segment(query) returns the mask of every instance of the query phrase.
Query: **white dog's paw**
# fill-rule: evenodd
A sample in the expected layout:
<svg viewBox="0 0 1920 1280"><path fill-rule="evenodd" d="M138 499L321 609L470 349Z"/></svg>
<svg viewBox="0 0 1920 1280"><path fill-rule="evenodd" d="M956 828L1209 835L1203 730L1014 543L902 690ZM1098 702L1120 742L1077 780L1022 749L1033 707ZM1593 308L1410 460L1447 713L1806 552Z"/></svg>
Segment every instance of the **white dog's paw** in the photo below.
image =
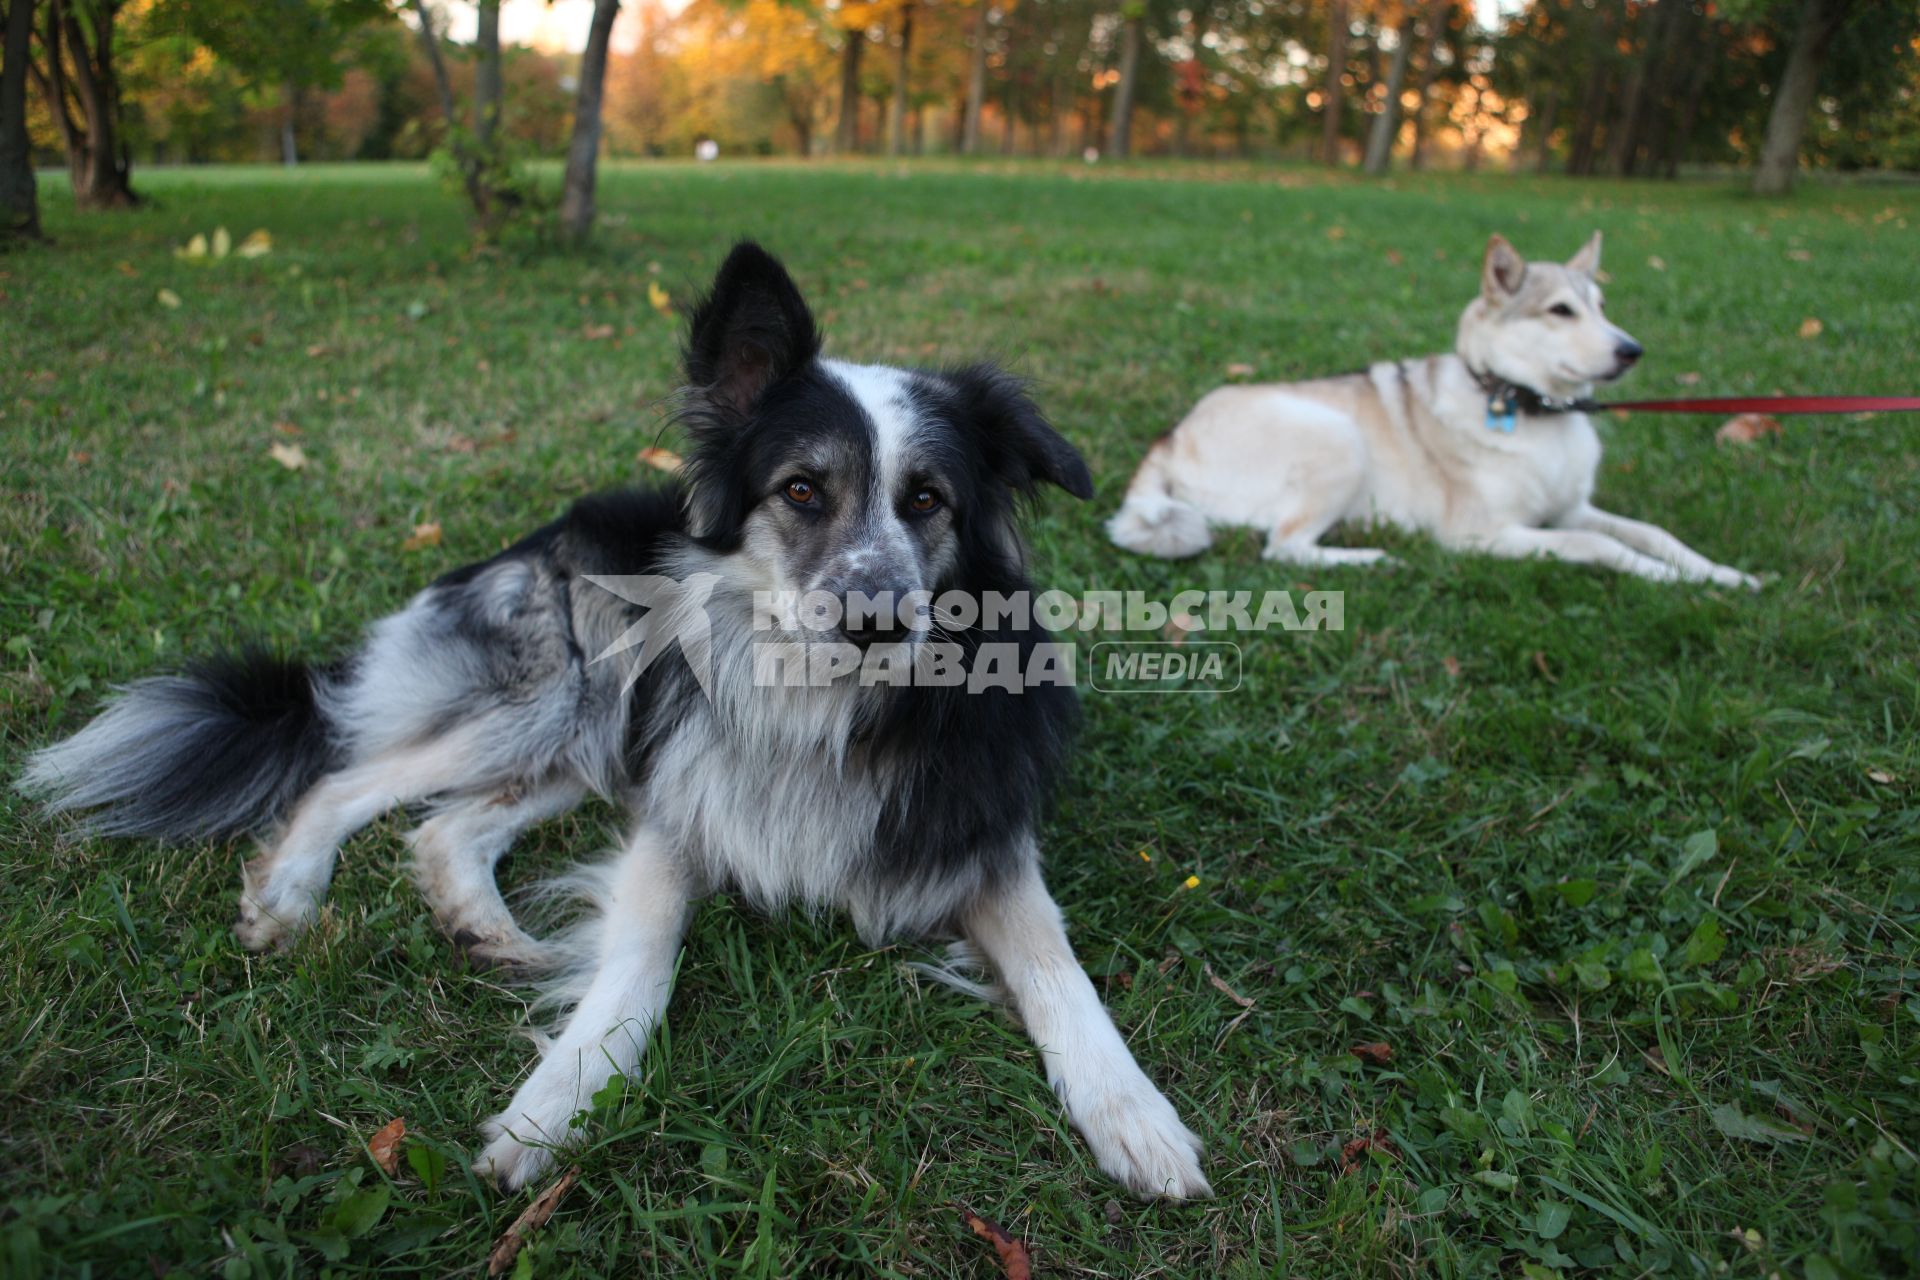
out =
<svg viewBox="0 0 1920 1280"><path fill-rule="evenodd" d="M1199 1164L1205 1150L1199 1138L1186 1127L1171 1104L1141 1075L1137 1080L1094 1094L1077 1107L1070 1099L1068 1111L1103 1171L1143 1198L1193 1199L1211 1196L1211 1187Z"/></svg>
<svg viewBox="0 0 1920 1280"><path fill-rule="evenodd" d="M1730 587L1740 587L1754 591L1762 589L1762 581L1756 576L1728 566L1715 566L1713 573L1713 581L1718 585Z"/></svg>
<svg viewBox="0 0 1920 1280"><path fill-rule="evenodd" d="M289 946L318 917L320 901L302 887L276 884L273 874L274 863L270 854L264 854L248 863L243 870L243 885L234 932L243 947L253 951Z"/></svg>
<svg viewBox="0 0 1920 1280"><path fill-rule="evenodd" d="M503 1113L482 1126L482 1135L490 1140L473 1162L474 1173L497 1182L503 1190L514 1191L527 1185L549 1170L555 1161L550 1147L526 1145L506 1129L507 1115Z"/></svg>

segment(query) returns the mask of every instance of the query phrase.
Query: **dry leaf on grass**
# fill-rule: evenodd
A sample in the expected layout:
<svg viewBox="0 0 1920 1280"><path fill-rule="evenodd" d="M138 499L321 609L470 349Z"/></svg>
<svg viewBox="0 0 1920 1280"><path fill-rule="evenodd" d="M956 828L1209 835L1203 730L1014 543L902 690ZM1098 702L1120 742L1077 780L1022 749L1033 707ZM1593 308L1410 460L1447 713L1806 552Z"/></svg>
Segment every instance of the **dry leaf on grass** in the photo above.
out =
<svg viewBox="0 0 1920 1280"><path fill-rule="evenodd" d="M272 236L266 229L262 228L251 231L234 250L239 257L249 259L263 256L272 251Z"/></svg>
<svg viewBox="0 0 1920 1280"><path fill-rule="evenodd" d="M1253 999L1242 996L1235 991L1223 980L1214 974L1209 964L1203 964L1203 974L1211 985L1243 1009L1251 1009L1255 1003Z"/></svg>
<svg viewBox="0 0 1920 1280"><path fill-rule="evenodd" d="M1654 271L1664 272L1667 268L1667 264L1664 259L1657 255L1652 255L1647 260L1647 265Z"/></svg>
<svg viewBox="0 0 1920 1280"><path fill-rule="evenodd" d="M409 552L439 546L442 541L442 526L437 522L429 522L416 525L411 535L402 542L402 550Z"/></svg>
<svg viewBox="0 0 1920 1280"><path fill-rule="evenodd" d="M1252 364L1240 362L1226 364L1225 373L1228 378L1245 377L1252 377L1256 371Z"/></svg>
<svg viewBox="0 0 1920 1280"><path fill-rule="evenodd" d="M298 444L274 443L268 451L273 460L289 470L299 470L307 467L308 459L303 450Z"/></svg>
<svg viewBox="0 0 1920 1280"><path fill-rule="evenodd" d="M682 465L682 458L672 451L658 447L648 447L641 450L638 455L638 461L657 470L670 473L678 472Z"/></svg>
<svg viewBox="0 0 1920 1280"><path fill-rule="evenodd" d="M378 1166L390 1177L397 1173L400 1144L406 1135L406 1124L403 1117L397 1117L374 1134L368 1143L369 1154Z"/></svg>
<svg viewBox="0 0 1920 1280"><path fill-rule="evenodd" d="M1444 669L1450 678L1458 679L1462 673L1462 668L1458 659L1451 655L1445 655L1442 660Z"/></svg>
<svg viewBox="0 0 1920 1280"><path fill-rule="evenodd" d="M1374 1066L1383 1067L1390 1065L1393 1057L1393 1051L1389 1043L1380 1041L1355 1043L1348 1051L1354 1056L1364 1062Z"/></svg>
<svg viewBox="0 0 1920 1280"><path fill-rule="evenodd" d="M1552 672L1548 663L1546 656L1542 650L1535 650L1532 657L1533 664L1542 677L1550 683L1557 683L1557 679Z"/></svg>
<svg viewBox="0 0 1920 1280"><path fill-rule="evenodd" d="M650 305L663 316L672 317L673 309L670 296L667 290L655 280L648 282L647 294Z"/></svg>
<svg viewBox="0 0 1920 1280"><path fill-rule="evenodd" d="M560 1202L579 1178L579 1166L574 1166L544 1191L525 1209L496 1241L487 1258L487 1273L489 1277L498 1277L510 1269L530 1234L545 1224L556 1210Z"/></svg>
<svg viewBox="0 0 1920 1280"><path fill-rule="evenodd" d="M1816 317L1805 317L1798 328L1798 336L1804 339L1811 339L1819 337L1823 331L1823 322Z"/></svg>
<svg viewBox="0 0 1920 1280"><path fill-rule="evenodd" d="M156 298L161 305L169 309L178 309L182 304L182 299L177 293L169 288L162 288L157 291Z"/></svg>
<svg viewBox="0 0 1920 1280"><path fill-rule="evenodd" d="M1163 638L1171 645L1177 647L1184 645L1190 637L1192 633L1202 628L1202 623L1190 614L1182 613L1173 616L1163 630Z"/></svg>
<svg viewBox="0 0 1920 1280"><path fill-rule="evenodd" d="M594 341L609 339L614 335L614 327L611 323L595 324L590 323L583 326L580 334L585 340Z"/></svg>
<svg viewBox="0 0 1920 1280"><path fill-rule="evenodd" d="M1688 371L1675 375L1676 384L1689 387L1698 385L1702 379L1702 375L1697 371Z"/></svg>
<svg viewBox="0 0 1920 1280"><path fill-rule="evenodd" d="M1780 435L1783 430L1782 424L1773 416L1756 413L1743 413L1727 420L1715 433L1715 442L1720 445L1750 445L1767 435Z"/></svg>
<svg viewBox="0 0 1920 1280"><path fill-rule="evenodd" d="M1373 1133L1357 1137L1343 1144L1340 1169L1343 1174L1352 1173L1362 1165L1369 1151L1378 1151L1392 1158L1398 1159L1401 1154L1385 1129L1376 1129Z"/></svg>
<svg viewBox="0 0 1920 1280"><path fill-rule="evenodd" d="M1891 785L1898 780L1896 776L1884 770L1875 768L1868 770L1867 775L1871 781L1884 785Z"/></svg>
<svg viewBox="0 0 1920 1280"><path fill-rule="evenodd" d="M998 1224L977 1214L964 1204L956 1202L954 1206L961 1216L963 1223L976 1235L992 1244L999 1257L1002 1269L1007 1280L1030 1280L1032 1273L1031 1255L1023 1242L1014 1239Z"/></svg>

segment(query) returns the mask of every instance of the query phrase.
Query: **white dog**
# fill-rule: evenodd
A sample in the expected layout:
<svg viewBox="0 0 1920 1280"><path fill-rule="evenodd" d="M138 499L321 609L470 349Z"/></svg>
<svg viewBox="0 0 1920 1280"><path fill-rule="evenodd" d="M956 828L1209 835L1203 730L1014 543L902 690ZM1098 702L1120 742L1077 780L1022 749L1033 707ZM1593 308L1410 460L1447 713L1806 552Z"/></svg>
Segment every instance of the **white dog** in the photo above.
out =
<svg viewBox="0 0 1920 1280"><path fill-rule="evenodd" d="M1643 354L1639 343L1605 318L1597 282L1602 237L1599 232L1566 264L1523 261L1504 237L1492 236L1485 257L1481 294L1462 313L1454 354L1376 364L1362 373L1289 384L1225 386L1209 393L1175 429L1151 447L1107 529L1115 544L1164 558L1195 555L1210 545L1212 525L1252 526L1267 533L1265 558L1304 564L1366 564L1384 559L1382 550L1320 546L1319 540L1336 522L1383 522L1431 535L1447 547L1515 558L1537 555L1599 565L1658 581L1701 581L1757 588L1756 577L1702 556L1659 527L1602 511L1590 502L1602 449L1584 408L1594 383L1617 379Z"/></svg>

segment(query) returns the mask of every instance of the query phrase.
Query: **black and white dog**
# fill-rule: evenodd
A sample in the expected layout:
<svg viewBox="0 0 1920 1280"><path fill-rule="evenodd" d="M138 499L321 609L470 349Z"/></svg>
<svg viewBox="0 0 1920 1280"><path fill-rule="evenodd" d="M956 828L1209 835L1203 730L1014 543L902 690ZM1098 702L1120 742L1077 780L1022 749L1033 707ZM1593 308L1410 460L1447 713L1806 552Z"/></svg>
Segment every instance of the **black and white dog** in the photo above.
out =
<svg viewBox="0 0 1920 1280"><path fill-rule="evenodd" d="M756 593L820 592L839 599L1027 590L1015 503L1044 481L1089 498L1087 467L1010 377L986 366L934 373L822 359L813 316L784 268L756 245L735 248L691 321L683 420L693 442L680 486L592 497L494 559L450 573L376 625L350 659L317 670L249 654L134 683L81 732L34 755L23 782L58 810L91 809L94 831L178 838L274 831L244 874L238 936L250 949L288 943L317 915L342 841L386 810L417 805L428 815L410 837L416 880L443 927L480 959L554 969L571 1013L507 1108L488 1122L479 1165L513 1188L539 1175L601 1085L633 1067L666 1005L676 956L697 900L730 889L769 912L788 904L844 908L865 939L957 934L988 960L1041 1051L1050 1081L1105 1171L1141 1195L1206 1196L1200 1143L1134 1061L1073 954L1041 875L1036 829L1063 763L1076 708L1070 683L1021 688L835 679L789 683L755 678L768 623ZM555 941L530 938L501 901L493 869L521 830L576 805L589 790L621 798L634 824L618 855L571 876L589 902L585 923ZM1031 624L915 627L902 611L843 615L832 638L840 648L924 650L931 632L971 655L989 642L1027 656L1046 640ZM648 610L594 581L705 583ZM690 661L600 662L638 637L641 650L678 638ZM824 636L788 619L778 634L806 649Z"/></svg>

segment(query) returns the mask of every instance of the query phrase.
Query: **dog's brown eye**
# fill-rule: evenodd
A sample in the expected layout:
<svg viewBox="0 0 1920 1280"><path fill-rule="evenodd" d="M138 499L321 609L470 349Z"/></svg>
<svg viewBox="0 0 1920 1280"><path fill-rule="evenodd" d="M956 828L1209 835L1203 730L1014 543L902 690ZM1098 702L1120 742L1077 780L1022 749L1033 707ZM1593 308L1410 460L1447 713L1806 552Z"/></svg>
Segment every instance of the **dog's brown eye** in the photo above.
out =
<svg viewBox="0 0 1920 1280"><path fill-rule="evenodd" d="M816 493L813 485L805 479L795 479L788 482L785 488L785 494L788 499L798 505L809 505L815 501Z"/></svg>
<svg viewBox="0 0 1920 1280"><path fill-rule="evenodd" d="M939 496L929 489L923 489L916 492L910 500L910 506L913 511L923 514L930 513L940 505Z"/></svg>
<svg viewBox="0 0 1920 1280"><path fill-rule="evenodd" d="M1572 307L1565 303L1556 304L1550 308L1550 313L1556 316L1564 318L1573 318L1575 313Z"/></svg>

